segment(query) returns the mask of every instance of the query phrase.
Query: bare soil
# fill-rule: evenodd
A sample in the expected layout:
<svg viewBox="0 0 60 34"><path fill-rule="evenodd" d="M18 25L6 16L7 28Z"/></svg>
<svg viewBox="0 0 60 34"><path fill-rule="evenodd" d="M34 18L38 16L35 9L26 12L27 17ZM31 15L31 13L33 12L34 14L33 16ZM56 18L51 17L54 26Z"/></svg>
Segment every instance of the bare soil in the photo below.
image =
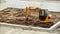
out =
<svg viewBox="0 0 60 34"><path fill-rule="evenodd" d="M3 22L7 23L16 24L22 25L26 25L39 26L40 28L40 24L36 22L39 22L38 17L38 12L34 11L36 12L32 11L34 12L30 13L28 19L29 17L28 23L26 23L26 19L24 9L11 8L7 8L1 11L0 12L0 22L2 22L3 24ZM58 12L50 12L48 13L52 15L51 20L53 23L57 23L60 19L60 15L59 17L60 13Z"/></svg>

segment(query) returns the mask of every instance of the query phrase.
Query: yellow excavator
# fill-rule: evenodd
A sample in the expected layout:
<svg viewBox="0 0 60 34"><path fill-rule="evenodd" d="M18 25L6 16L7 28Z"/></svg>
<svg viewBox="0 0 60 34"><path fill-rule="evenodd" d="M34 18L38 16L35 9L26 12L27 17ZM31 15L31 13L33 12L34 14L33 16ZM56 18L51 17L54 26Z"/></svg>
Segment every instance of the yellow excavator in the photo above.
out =
<svg viewBox="0 0 60 34"><path fill-rule="evenodd" d="M37 22L39 24L40 24L45 27L45 26L49 26L49 27L54 24L51 22L51 15L49 15L47 14L47 10L39 8L38 6L37 8L33 8L33 7L26 7L25 12L26 12L26 21L28 21L28 15L31 10L37 10L39 12L39 23ZM42 25L43 24L43 25Z"/></svg>

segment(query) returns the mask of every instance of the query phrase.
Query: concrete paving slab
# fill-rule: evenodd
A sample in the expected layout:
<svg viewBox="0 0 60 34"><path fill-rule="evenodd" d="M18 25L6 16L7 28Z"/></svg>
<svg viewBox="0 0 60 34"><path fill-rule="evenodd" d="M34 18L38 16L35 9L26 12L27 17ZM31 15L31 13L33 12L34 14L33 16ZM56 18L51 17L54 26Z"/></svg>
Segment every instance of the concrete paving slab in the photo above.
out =
<svg viewBox="0 0 60 34"><path fill-rule="evenodd" d="M49 32L37 31L29 30L25 30L18 28L10 27L4 26L0 26L0 34L60 34L56 32Z"/></svg>
<svg viewBox="0 0 60 34"><path fill-rule="evenodd" d="M38 1L40 2L36 1L37 2L33 1L34 2L30 1L26 1L16 0L6 0L6 5L5 3L1 5L3 6L0 7L1 8L5 9L3 8L7 7L20 8L26 8L24 7L29 6L38 7L36 6L43 8L44 9L48 9L50 11L58 12L56 11L60 12L60 1L58 2L50 2L46 1L48 2L44 2ZM26 2L27 2L27 3L26 4Z"/></svg>

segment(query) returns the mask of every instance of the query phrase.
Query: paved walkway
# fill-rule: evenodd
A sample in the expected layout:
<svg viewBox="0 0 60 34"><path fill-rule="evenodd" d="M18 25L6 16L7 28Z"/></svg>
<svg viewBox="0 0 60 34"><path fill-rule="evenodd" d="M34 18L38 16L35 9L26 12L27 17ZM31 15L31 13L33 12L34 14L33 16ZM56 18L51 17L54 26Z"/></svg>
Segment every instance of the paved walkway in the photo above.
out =
<svg viewBox="0 0 60 34"><path fill-rule="evenodd" d="M10 27L0 26L0 34L60 34L56 32L49 32L37 31L27 30L23 30L23 29Z"/></svg>
<svg viewBox="0 0 60 34"><path fill-rule="evenodd" d="M32 1L34 2L30 1L26 1L14 0L6 0L6 2L1 4L0 5L0 10L5 9L7 7L20 8L25 8L26 6L30 6L37 7L37 6L42 8L43 9L48 9L50 11L56 11L60 12L60 1L58 2L52 2L54 1L50 2L44 2L38 1L40 2L36 2Z"/></svg>

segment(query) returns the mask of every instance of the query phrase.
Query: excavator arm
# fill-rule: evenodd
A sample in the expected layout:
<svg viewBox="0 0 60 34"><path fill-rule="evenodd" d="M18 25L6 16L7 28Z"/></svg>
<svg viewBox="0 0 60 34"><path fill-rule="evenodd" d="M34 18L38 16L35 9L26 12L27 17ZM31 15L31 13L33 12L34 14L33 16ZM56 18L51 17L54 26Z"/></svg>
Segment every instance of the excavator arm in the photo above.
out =
<svg viewBox="0 0 60 34"><path fill-rule="evenodd" d="M27 18L30 11L32 10L36 10L40 11L42 9L40 8L36 7L38 8L26 7L26 11L25 9L26 13L26 18Z"/></svg>

